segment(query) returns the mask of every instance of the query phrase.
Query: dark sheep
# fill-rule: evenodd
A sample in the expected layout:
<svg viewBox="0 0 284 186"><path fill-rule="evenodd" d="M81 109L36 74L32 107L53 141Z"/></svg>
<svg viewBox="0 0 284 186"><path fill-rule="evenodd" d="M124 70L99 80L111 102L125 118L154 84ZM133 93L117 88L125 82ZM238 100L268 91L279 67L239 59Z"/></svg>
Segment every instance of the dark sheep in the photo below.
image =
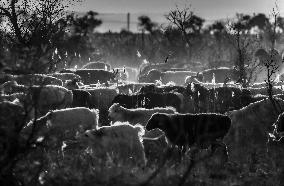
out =
<svg viewBox="0 0 284 186"><path fill-rule="evenodd" d="M202 72L203 78L203 82L212 82L213 77L213 73L215 76L215 83L224 83L224 82L226 78L230 78L233 81L237 81L238 79L238 72L237 70L232 68L221 67L219 68L213 69L209 69L205 70Z"/></svg>
<svg viewBox="0 0 284 186"><path fill-rule="evenodd" d="M140 88L139 93L164 93L177 92L183 94L185 91L186 90L185 87L181 86L157 86L153 84L149 84L151 85L146 85Z"/></svg>
<svg viewBox="0 0 284 186"><path fill-rule="evenodd" d="M88 63L81 68L84 69L97 69L110 71L111 70L111 66L109 64L102 62L90 62Z"/></svg>
<svg viewBox="0 0 284 186"><path fill-rule="evenodd" d="M154 69L152 71L151 69L148 73L141 76L139 76L138 80L141 84L142 82L146 83L155 83L157 79L158 80L162 80L162 79L164 75L164 73L158 70Z"/></svg>
<svg viewBox="0 0 284 186"><path fill-rule="evenodd" d="M195 83L191 83L186 87L186 91L185 95L188 96L186 97L191 96L194 101L195 112L199 113L206 112L211 112L224 113L229 111L234 110L240 109L250 104L260 100L265 99L265 97L254 97L250 92L248 89L243 89L232 87L220 87L208 89L200 84Z"/></svg>
<svg viewBox="0 0 284 186"><path fill-rule="evenodd" d="M113 81L115 78L115 73L103 70L85 69L79 69L81 70L76 70L74 73L80 76L84 84L94 84L98 83L98 80L101 83L106 83L108 81Z"/></svg>
<svg viewBox="0 0 284 186"><path fill-rule="evenodd" d="M90 99L91 95L88 91L79 89L74 89L73 91L72 89L73 97L72 107L90 107L91 104Z"/></svg>
<svg viewBox="0 0 284 186"><path fill-rule="evenodd" d="M126 95L117 95L112 102L113 103L118 103L126 108L130 109L135 108L142 107L147 109L151 109L157 107L164 107L171 106L175 108L179 112L180 112L182 103L182 101L179 96L174 93L148 93L144 94Z"/></svg>
<svg viewBox="0 0 284 186"><path fill-rule="evenodd" d="M147 131L158 128L164 132L168 141L171 145L175 145L182 149L188 147L192 147L195 143L198 148L205 149L212 145L212 149L216 145L221 143L217 140L222 140L227 133L230 127L231 121L229 117L225 115L209 113L205 114L172 114L156 113L151 117L146 126Z"/></svg>

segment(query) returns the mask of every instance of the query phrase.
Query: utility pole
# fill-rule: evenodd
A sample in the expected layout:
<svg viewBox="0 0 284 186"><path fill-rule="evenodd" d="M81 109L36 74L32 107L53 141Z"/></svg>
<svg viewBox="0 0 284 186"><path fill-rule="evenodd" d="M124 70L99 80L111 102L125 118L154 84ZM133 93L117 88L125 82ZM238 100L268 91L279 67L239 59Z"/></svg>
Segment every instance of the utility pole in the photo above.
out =
<svg viewBox="0 0 284 186"><path fill-rule="evenodd" d="M127 13L127 31L131 32L130 31L130 13Z"/></svg>

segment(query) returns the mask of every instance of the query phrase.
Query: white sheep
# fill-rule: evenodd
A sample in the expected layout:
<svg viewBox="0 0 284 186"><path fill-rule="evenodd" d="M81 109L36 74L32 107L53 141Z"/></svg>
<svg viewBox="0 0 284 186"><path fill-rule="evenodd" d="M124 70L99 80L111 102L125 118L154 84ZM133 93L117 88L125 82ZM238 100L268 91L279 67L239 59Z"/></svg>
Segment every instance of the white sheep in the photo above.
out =
<svg viewBox="0 0 284 186"><path fill-rule="evenodd" d="M89 130L84 133L80 138L83 142L85 141L93 150L95 155L102 158L110 157L113 161L118 163L122 162L123 163L127 163L132 162L139 165L145 165L146 161L144 149L142 142L142 136L144 133L144 128L139 125L133 126L126 122L122 123L117 121L114 125L110 126L104 126L97 129Z"/></svg>
<svg viewBox="0 0 284 186"><path fill-rule="evenodd" d="M63 140L74 139L78 133L82 133L86 131L86 130L95 129L98 127L98 123L99 117L98 110L94 109L90 110L89 108L81 107L76 107L74 108L69 108L51 111L44 116L36 120L36 122L30 121L25 128L25 132L26 134L30 133L33 125L36 124L37 132L37 137L47 137L56 138L59 142Z"/></svg>
<svg viewBox="0 0 284 186"><path fill-rule="evenodd" d="M160 108L159 107L151 109L139 108L133 109L129 109L125 108L117 103L114 103L109 109L109 116L111 120L111 121L115 122L117 121L124 122L128 122L133 125L138 124L140 124L145 127L148 121L154 113L163 113L174 114L176 111L176 109L172 107Z"/></svg>

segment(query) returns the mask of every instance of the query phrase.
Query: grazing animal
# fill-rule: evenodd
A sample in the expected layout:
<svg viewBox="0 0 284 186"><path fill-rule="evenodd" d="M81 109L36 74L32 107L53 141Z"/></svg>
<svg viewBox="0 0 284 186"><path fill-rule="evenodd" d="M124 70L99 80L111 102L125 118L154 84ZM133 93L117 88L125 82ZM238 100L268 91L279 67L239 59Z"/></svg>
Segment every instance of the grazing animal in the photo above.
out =
<svg viewBox="0 0 284 186"><path fill-rule="evenodd" d="M32 126L35 124L38 129L37 137L41 136L50 138L51 137L55 137L60 142L64 140L69 140L75 138L78 132L81 133L85 132L86 130L95 129L98 127L98 121L99 117L98 110L94 109L91 110L87 108L83 107L78 107L74 108L70 108L58 110L50 111L44 116L36 120L36 122L30 121L25 128L26 132L32 130Z"/></svg>
<svg viewBox="0 0 284 186"><path fill-rule="evenodd" d="M190 95L194 101L194 110L197 112L213 112L224 113L228 111L233 110L239 109L252 103L260 100L264 98L260 97L253 97L248 89L243 89L232 87L220 87L208 89L201 84L191 83L193 84L189 84L186 88L186 93L189 97Z"/></svg>
<svg viewBox="0 0 284 186"><path fill-rule="evenodd" d="M205 149L212 145L212 151L215 146L216 145L221 143L217 141L222 139L227 133L231 125L231 121L229 117L225 115L208 113L204 114L172 114L156 113L151 117L146 126L147 131L157 128L161 130L165 133L167 140L171 146L177 146L181 149L192 147L195 143L200 149Z"/></svg>
<svg viewBox="0 0 284 186"><path fill-rule="evenodd" d="M118 103L126 108L130 109L131 108L136 108L141 107L149 109L157 107L164 107L171 106L175 108L178 112L182 109L182 104L183 106L182 100L178 94L174 93L147 93L145 94L125 95L118 95L113 99L112 103Z"/></svg>
<svg viewBox="0 0 284 186"><path fill-rule="evenodd" d="M92 109L93 108L96 108L102 110L108 110L108 108L112 105L112 101L118 94L116 89L112 88L94 88L90 89L87 89L85 90L91 94L90 100Z"/></svg>
<svg viewBox="0 0 284 186"><path fill-rule="evenodd" d="M34 86L28 87L23 85L19 85L14 81L10 81L12 82L7 82L2 85L2 90L3 90L5 94L12 94L16 93L20 96L17 97L21 103L29 107L30 107L35 104L37 109L38 110L40 115L45 115L49 110L60 109L68 107L72 105L73 97L72 91L70 91L67 89L61 86L50 85L42 86Z"/></svg>
<svg viewBox="0 0 284 186"><path fill-rule="evenodd" d="M128 122L133 125L137 124L141 124L142 126L146 126L147 123L151 116L155 113L163 113L174 114L176 111L177 110L171 107L161 108L146 109L144 108L129 109L125 108L117 103L114 103L109 109L109 116L113 122L119 121L122 122Z"/></svg>
<svg viewBox="0 0 284 186"><path fill-rule="evenodd" d="M91 105L91 95L88 91L80 89L74 89L72 90L73 98L72 107L90 107Z"/></svg>
<svg viewBox="0 0 284 186"><path fill-rule="evenodd" d="M115 73L108 71L103 70L85 69L78 69L80 70L76 70L74 73L80 76L84 84L95 84L99 82L101 83L105 83L109 81L113 81L115 79L116 75Z"/></svg>
<svg viewBox="0 0 284 186"><path fill-rule="evenodd" d="M166 93L175 92L179 93L184 94L185 90L186 90L185 87L181 86L157 86L153 84L148 84L150 85L146 85L142 86L140 90L139 89L139 93Z"/></svg>
<svg viewBox="0 0 284 186"><path fill-rule="evenodd" d="M47 85L52 85L63 86L63 82L59 79L54 77L43 74L28 74L24 75L14 75L11 80L15 80L18 83L22 85L31 86L36 85L40 86Z"/></svg>
<svg viewBox="0 0 284 186"><path fill-rule="evenodd" d="M80 80L80 76L73 73L51 73L53 74L48 74L46 75L51 76L59 79L64 82L69 81L67 80L72 80L70 81L77 79L75 80Z"/></svg>
<svg viewBox="0 0 284 186"><path fill-rule="evenodd" d="M254 96L259 94L263 95L267 95L268 97L268 92L266 87L263 87L259 88L247 88L247 90L249 90L252 96L253 94ZM275 94L282 94L283 92L282 90L278 88L272 87L272 93Z"/></svg>
<svg viewBox="0 0 284 186"><path fill-rule="evenodd" d="M111 70L111 66L109 64L102 62L90 62L88 63L81 68L84 69L89 69L104 70L109 71Z"/></svg>
<svg viewBox="0 0 284 186"><path fill-rule="evenodd" d="M164 71L170 69L170 67L169 63L165 63L151 64L148 63L147 65L141 68L140 66L140 76L142 76L149 73L151 70L155 70Z"/></svg>
<svg viewBox="0 0 284 186"><path fill-rule="evenodd" d="M227 79L225 78L229 78L233 81L237 81L238 79L238 71L236 69L224 67L220 67L220 68L213 69L209 69L202 71L203 78L203 82L212 82L213 78L213 73L215 77L215 83L225 83L223 82Z"/></svg>
<svg viewBox="0 0 284 186"><path fill-rule="evenodd" d="M187 76L196 76L197 74L196 72L188 71L165 71L167 72L163 72L163 75L162 80L163 84L166 84L170 82L174 82L177 85L184 85L185 80Z"/></svg>
<svg viewBox="0 0 284 186"><path fill-rule="evenodd" d="M229 77L228 79L227 77L223 83L205 83L196 78L197 77L188 76L185 81L186 86L187 85L193 83L202 85L203 87L210 88L226 87L235 87L235 88L239 87L239 86L233 83L229 83L226 81L229 81Z"/></svg>
<svg viewBox="0 0 284 186"><path fill-rule="evenodd" d="M164 74L162 74L164 73L160 71L155 69L150 70L147 74L146 74L139 76L138 81L141 83L155 83L157 79L158 80L162 80Z"/></svg>
<svg viewBox="0 0 284 186"><path fill-rule="evenodd" d="M172 82L176 84L177 85L184 85L185 78L188 76L195 76L196 74L196 72L188 71L167 71L163 72L156 70L150 70L147 75L141 76L139 78L139 82L154 83L155 83L156 80L161 80L163 84L168 84L166 83Z"/></svg>
<svg viewBox="0 0 284 186"><path fill-rule="evenodd" d="M142 142L142 135L144 134L144 130L142 126L136 125L138 126L133 126L127 123L116 122L114 125L101 127L100 128L86 131L84 135L81 136L82 141L86 141L90 147L92 147L96 155L102 158L106 158L110 156L114 162L121 161L126 163L131 162L140 165L145 165L146 161L144 149Z"/></svg>
<svg viewBox="0 0 284 186"><path fill-rule="evenodd" d="M232 111L229 113L232 123L228 133L224 138L224 141L228 147L229 155L229 160L233 162L244 163L248 163L249 159L255 154L261 156L267 153L267 148L266 144L268 140L269 133L273 133L273 123L277 120L278 114L274 109L272 104L269 99L265 99L251 104L239 110ZM274 99L275 103L278 109L283 112L284 105L284 101L280 99Z"/></svg>
<svg viewBox="0 0 284 186"><path fill-rule="evenodd" d="M80 88L79 81L76 79L72 80L67 80L65 83L65 87L70 90L77 89L79 89Z"/></svg>
<svg viewBox="0 0 284 186"><path fill-rule="evenodd" d="M126 84L118 85L117 87L119 94L124 94L128 95L136 93L144 86L150 85L154 85L155 84L145 83L130 83Z"/></svg>
<svg viewBox="0 0 284 186"><path fill-rule="evenodd" d="M73 101L73 96L72 91L60 86L47 85L45 86L34 86L30 88L33 102L37 104L38 109L41 115L45 115L49 110L61 109L66 108L71 106Z"/></svg>
<svg viewBox="0 0 284 186"><path fill-rule="evenodd" d="M0 90L5 94L10 94L22 92L26 92L28 89L28 87L23 85L20 85L14 80L10 81L8 81L4 83L1 85L0 86Z"/></svg>

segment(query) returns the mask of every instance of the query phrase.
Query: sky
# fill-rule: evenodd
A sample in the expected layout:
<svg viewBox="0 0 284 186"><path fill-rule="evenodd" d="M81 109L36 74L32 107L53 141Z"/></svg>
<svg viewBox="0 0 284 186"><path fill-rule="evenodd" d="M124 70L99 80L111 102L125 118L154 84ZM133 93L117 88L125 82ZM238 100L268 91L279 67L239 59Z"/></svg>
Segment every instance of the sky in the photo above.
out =
<svg viewBox="0 0 284 186"><path fill-rule="evenodd" d="M137 29L137 17L140 15L147 15L154 21L160 23L166 23L167 21L163 16L170 11L175 9L176 5L182 8L185 4L190 5L192 10L199 16L209 21L213 21L219 19L233 18L236 13L246 13L250 14L255 13L264 13L268 15L271 14L273 8L275 8L275 2L277 2L278 8L281 15L284 16L284 0L211 0L82 0L84 1L73 7L73 10L83 12L91 10L100 13L100 17L104 23L99 29L101 31L108 31L106 30L119 31L126 26L126 14L127 12L131 13L131 30L134 31Z"/></svg>

